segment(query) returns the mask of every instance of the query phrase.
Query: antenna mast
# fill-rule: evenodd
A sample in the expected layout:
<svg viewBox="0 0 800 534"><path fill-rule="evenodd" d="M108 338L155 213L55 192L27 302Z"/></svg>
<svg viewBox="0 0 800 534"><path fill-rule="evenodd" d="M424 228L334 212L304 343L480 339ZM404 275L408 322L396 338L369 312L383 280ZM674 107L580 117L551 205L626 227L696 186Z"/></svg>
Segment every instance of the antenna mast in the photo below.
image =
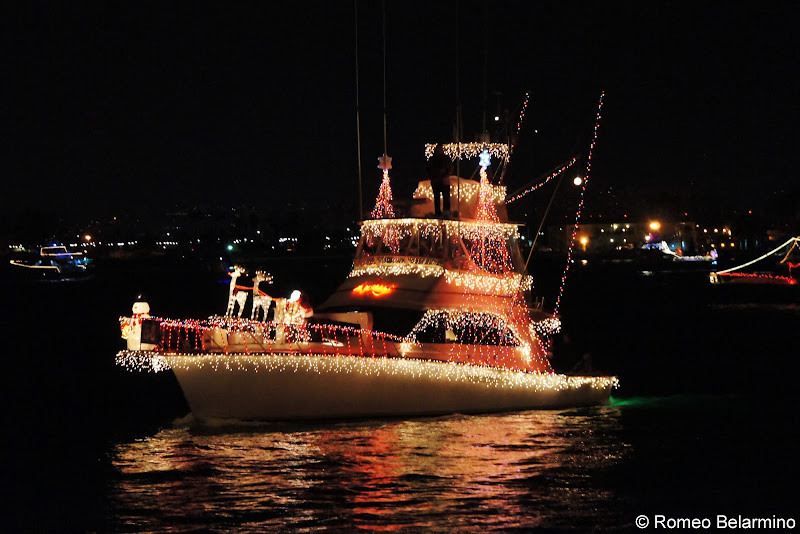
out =
<svg viewBox="0 0 800 534"><path fill-rule="evenodd" d="M364 220L363 209L362 167L361 156L360 118L359 89L359 64L358 28L358 13L357 4L358 0L354 0L355 14L355 61L356 83L356 115L357 137L358 176L358 198L359 220Z"/></svg>
<svg viewBox="0 0 800 534"><path fill-rule="evenodd" d="M488 29L484 31L485 42L484 40L484 53L483 76L483 119L481 136L482 136L481 140L485 142L491 142L491 138L488 138L487 121L487 82L488 60L489 34ZM488 20L489 15L488 2L484 4L484 20Z"/></svg>
<svg viewBox="0 0 800 534"><path fill-rule="evenodd" d="M456 157L457 196L457 201L458 221L461 222L460 197L460 183L461 135L461 114L460 91L460 85L459 78L460 74L459 33L459 4L457 0L456 5L456 63L456 138L455 140L457 148Z"/></svg>
<svg viewBox="0 0 800 534"><path fill-rule="evenodd" d="M387 126L387 118L386 75L386 7L385 0L382 2L383 20L383 40L382 44L383 54L383 97L384 141L384 156L388 156Z"/></svg>
<svg viewBox="0 0 800 534"><path fill-rule="evenodd" d="M379 162L378 168L382 170L383 176L375 207L371 213L371 217L376 219L381 218L391 218L395 217L392 205L392 195L389 175L389 171L392 167L391 162L392 158L388 156L387 126L386 81L386 19L385 0L382 4L383 18L383 84L384 112L383 116L384 120L384 152L382 156L378 158ZM391 249L396 250L396 244Z"/></svg>

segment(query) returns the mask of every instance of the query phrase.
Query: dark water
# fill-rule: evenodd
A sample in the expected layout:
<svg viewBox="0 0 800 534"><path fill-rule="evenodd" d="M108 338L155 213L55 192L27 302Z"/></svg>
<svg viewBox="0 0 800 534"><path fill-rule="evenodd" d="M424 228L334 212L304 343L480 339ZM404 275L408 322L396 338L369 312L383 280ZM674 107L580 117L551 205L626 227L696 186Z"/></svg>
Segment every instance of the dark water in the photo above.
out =
<svg viewBox="0 0 800 534"><path fill-rule="evenodd" d="M156 315L175 317L223 312L228 291L220 275L185 265L99 264L95 279L78 284L2 285L6 341L4 470L5 505L2 531L98 532L244 532L328 530L477 531L481 530L630 531L637 515L710 518L717 516L798 517L793 495L798 473L797 365L800 312L798 293L768 288L709 288L699 277L673 274L647 277L609 267L572 272L563 309L569 343L561 346L563 356L591 353L595 367L620 375L622 385L610 406L564 411L538 411L495 415L288 425L195 426L172 374L132 374L114 366L113 356L121 346L117 317L128 312L137 291L144 291ZM347 262L318 261L268 265L285 294L311 279L319 282L309 290L318 302L347 271ZM561 273L533 272L540 286Z"/></svg>

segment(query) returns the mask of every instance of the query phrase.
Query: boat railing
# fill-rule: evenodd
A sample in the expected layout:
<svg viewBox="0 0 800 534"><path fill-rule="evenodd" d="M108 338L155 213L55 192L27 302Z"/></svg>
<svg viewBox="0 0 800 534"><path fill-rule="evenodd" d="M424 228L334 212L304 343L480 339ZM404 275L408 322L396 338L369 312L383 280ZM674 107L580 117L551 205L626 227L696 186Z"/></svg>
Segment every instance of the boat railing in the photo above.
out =
<svg viewBox="0 0 800 534"><path fill-rule="evenodd" d="M394 275L415 274L425 276L437 276L446 275L450 277L455 276L460 273L472 276L486 277L488 284L493 280L501 282L509 278L517 280L523 284L522 289L529 289L531 281L529 276L523 271L514 271L507 273L489 273L480 268L466 252L446 259L403 255L389 255L363 256L354 260L354 264L350 276L371 275L375 274L388 275Z"/></svg>
<svg viewBox="0 0 800 534"><path fill-rule="evenodd" d="M419 256L415 255L396 255L380 254L382 255L363 256L354 260L354 266L359 267L372 264L399 265L421 265L444 266L444 259Z"/></svg>
<svg viewBox="0 0 800 534"><path fill-rule="evenodd" d="M396 345L404 341L400 337L353 327L310 322L290 323L270 321L262 322L230 317L213 317L203 321L152 319L147 320L157 322L159 329L155 352L170 353L196 353L294 354L309 353L331 355L388 356L397 355Z"/></svg>

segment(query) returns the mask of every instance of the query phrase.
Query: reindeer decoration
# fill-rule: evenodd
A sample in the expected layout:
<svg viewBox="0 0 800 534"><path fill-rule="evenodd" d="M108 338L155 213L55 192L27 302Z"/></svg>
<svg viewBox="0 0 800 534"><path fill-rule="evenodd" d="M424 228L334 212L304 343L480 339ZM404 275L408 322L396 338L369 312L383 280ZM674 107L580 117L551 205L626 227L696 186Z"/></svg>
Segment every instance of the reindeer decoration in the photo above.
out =
<svg viewBox="0 0 800 534"><path fill-rule="evenodd" d="M253 295L251 320L256 320L259 316L259 309L261 309L263 313L263 321L267 321L268 312L272 302L272 297L260 291L258 286L261 282L272 283L273 279L271 275L262 271L256 271L255 276L253 279Z"/></svg>
<svg viewBox="0 0 800 534"><path fill-rule="evenodd" d="M246 272L242 267L234 266L234 271L228 274L231 278L227 311L225 315L231 317L233 316L234 310L237 303L239 308L237 317L241 317L243 312L244 306L247 299L247 292L237 290L236 285L237 280L242 274L246 274Z"/></svg>

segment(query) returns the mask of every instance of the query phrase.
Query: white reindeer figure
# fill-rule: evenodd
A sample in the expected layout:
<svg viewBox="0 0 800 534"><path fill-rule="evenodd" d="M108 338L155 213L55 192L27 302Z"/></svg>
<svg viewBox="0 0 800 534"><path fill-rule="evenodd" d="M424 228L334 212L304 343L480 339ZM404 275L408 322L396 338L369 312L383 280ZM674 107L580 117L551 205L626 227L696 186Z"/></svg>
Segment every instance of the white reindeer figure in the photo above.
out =
<svg viewBox="0 0 800 534"><path fill-rule="evenodd" d="M272 283L273 279L271 275L257 270L255 276L253 279L253 295L251 320L256 320L259 315L259 309L263 310L263 320L266 321L273 298L266 294L261 293L258 287L261 282Z"/></svg>
<svg viewBox="0 0 800 534"><path fill-rule="evenodd" d="M228 305L226 313L226 316L232 317L236 304L239 304L238 317L241 317L243 312L244 306L247 299L247 293L243 291L238 291L236 288L236 283L239 276L247 273L244 269L238 266L234 266L234 271L228 274L231 278Z"/></svg>

